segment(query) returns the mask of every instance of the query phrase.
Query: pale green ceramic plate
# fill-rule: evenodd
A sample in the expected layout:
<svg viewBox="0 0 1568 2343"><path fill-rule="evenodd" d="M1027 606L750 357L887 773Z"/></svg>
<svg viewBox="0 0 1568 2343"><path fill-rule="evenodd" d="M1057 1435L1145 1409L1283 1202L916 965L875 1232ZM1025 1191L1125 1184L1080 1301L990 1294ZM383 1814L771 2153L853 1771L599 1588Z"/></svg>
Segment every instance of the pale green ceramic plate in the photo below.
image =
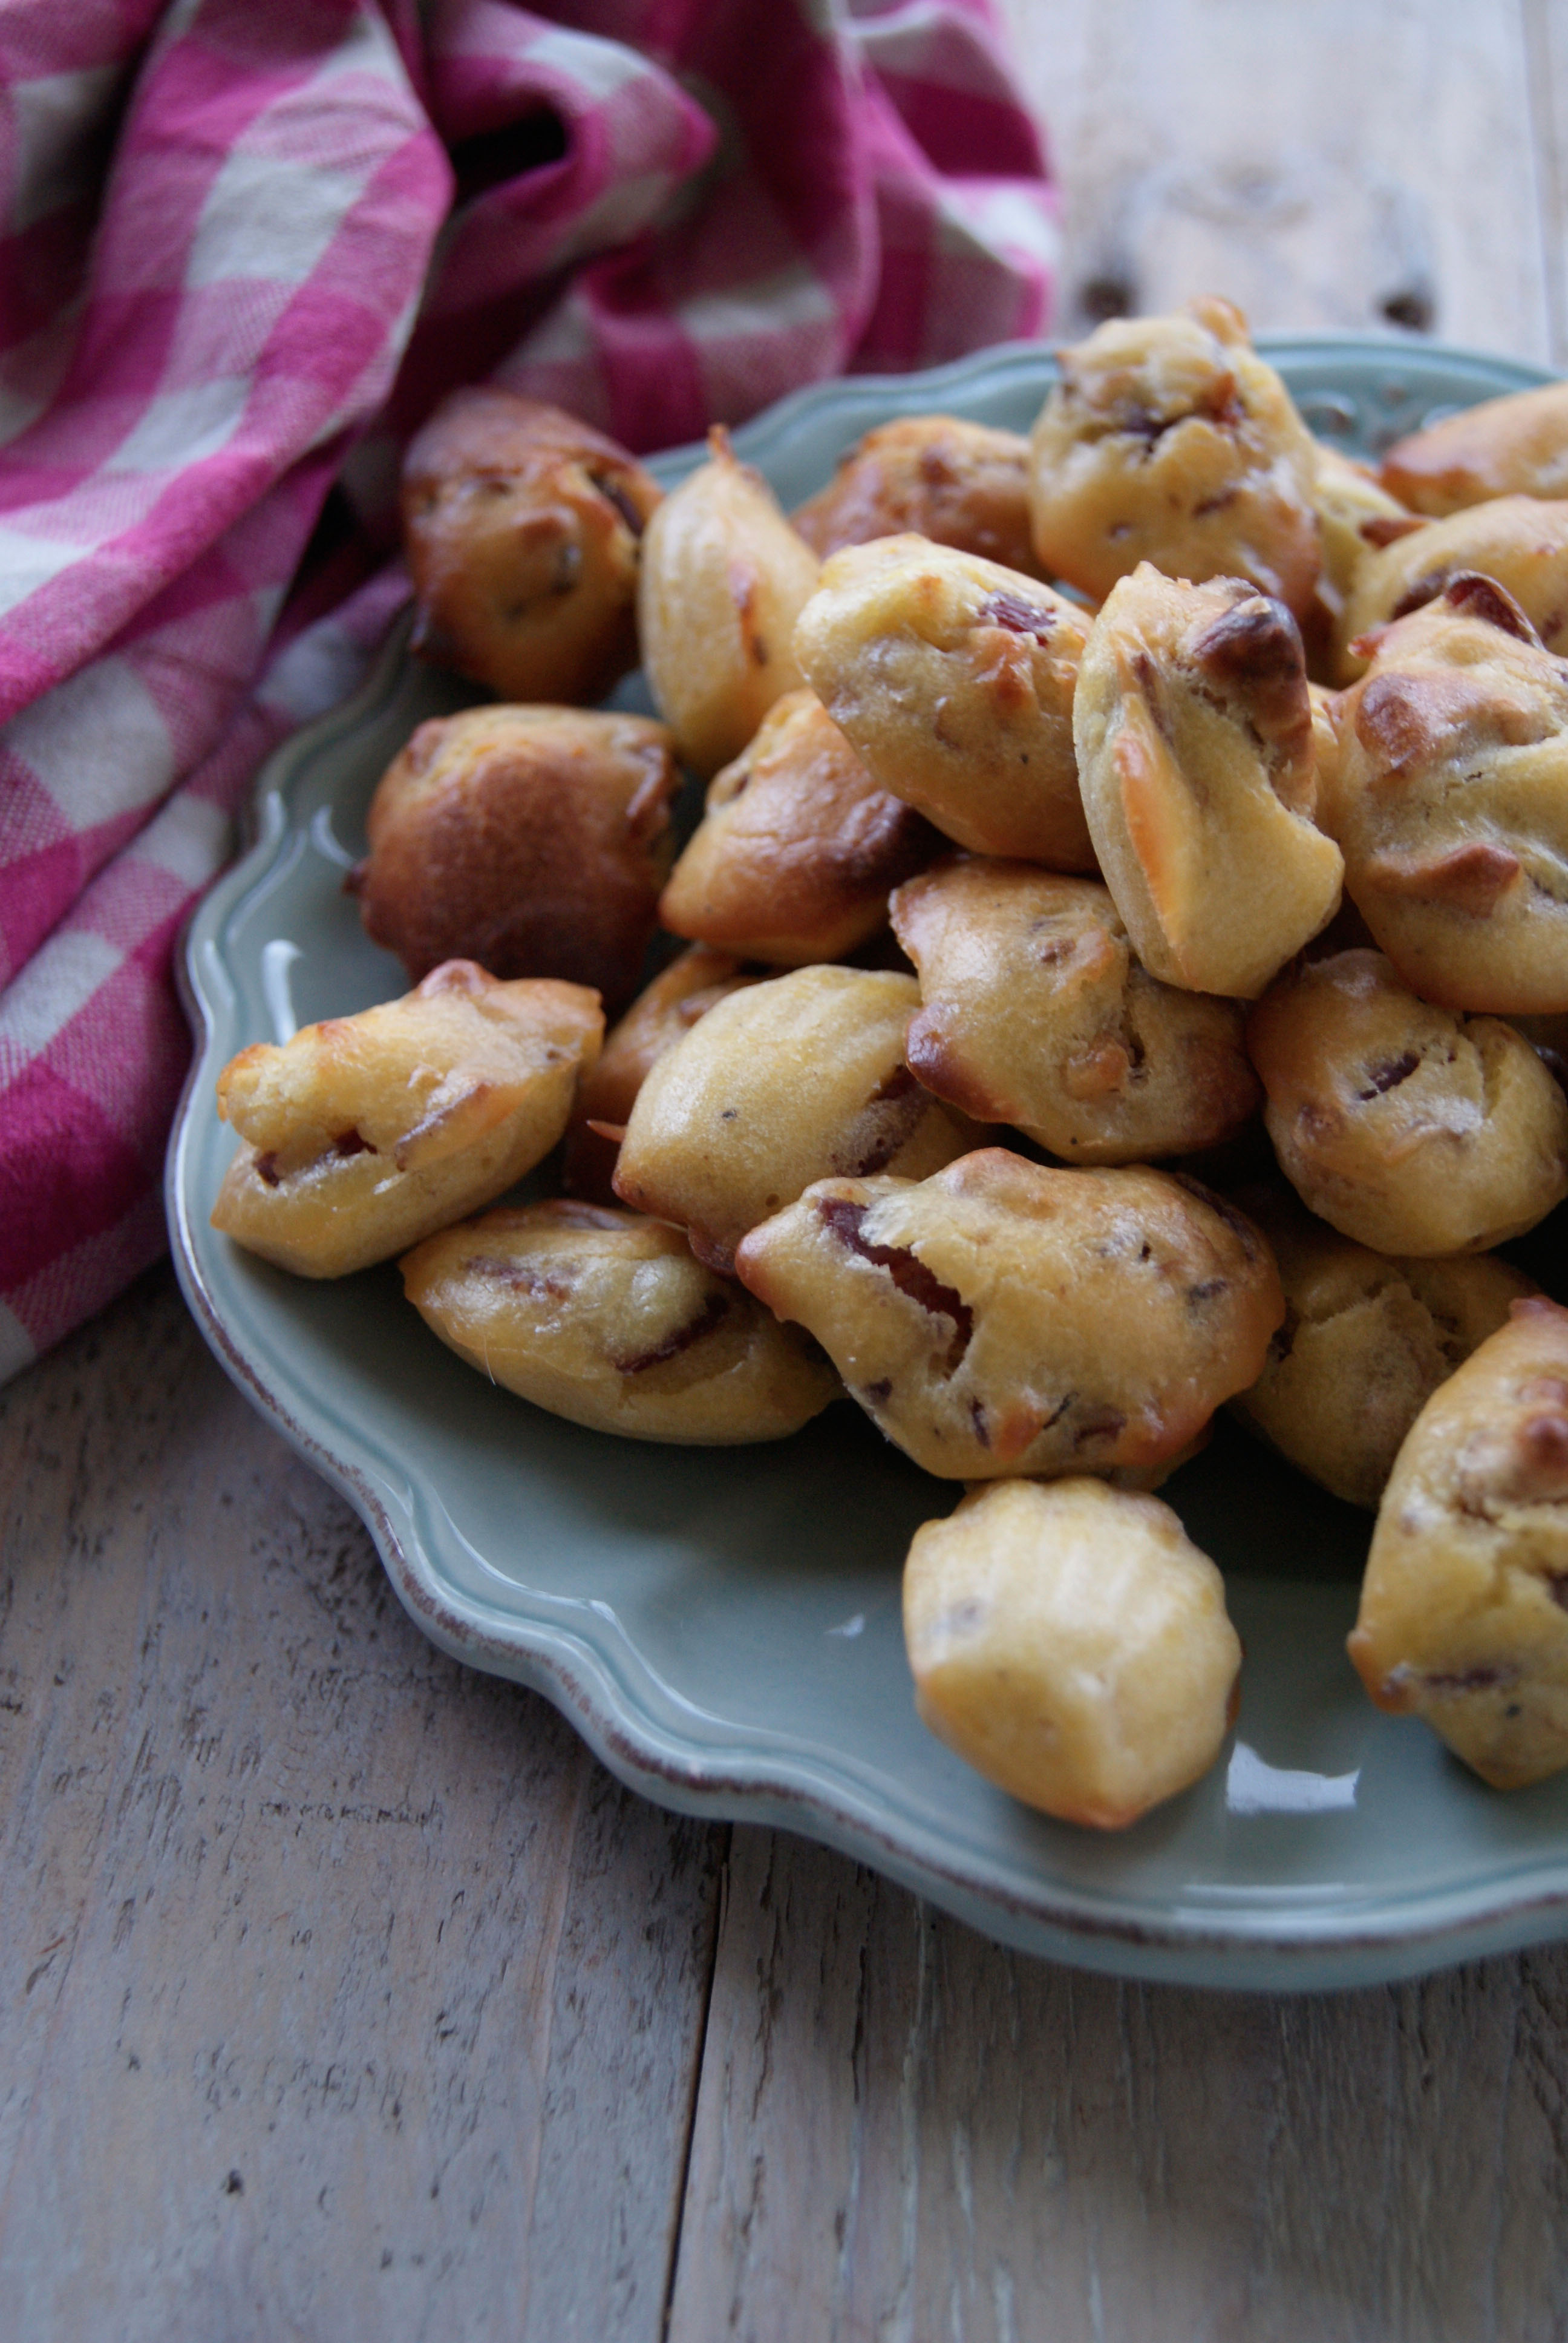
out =
<svg viewBox="0 0 1568 2343"><path fill-rule="evenodd" d="M790 1442L747 1450L680 1450L619 1442L559 1423L489 1385L447 1352L405 1303L392 1266L325 1287L287 1278L216 1236L206 1220L232 1142L213 1111L214 1075L240 1046L404 990L400 967L367 941L341 883L375 780L417 721L464 696L406 660L395 643L363 691L273 759L259 785L259 841L202 905L188 940L188 978L202 1042L168 1160L168 1212L185 1292L218 1356L246 1393L360 1511L414 1619L450 1653L545 1691L617 1774L666 1805L782 1825L827 1840L1014 1946L1128 1976L1241 1986L1328 1986L1370 1982L1568 1932L1568 1779L1504 1797L1483 1789L1419 1725L1376 1715L1343 1657L1370 1525L1228 1428L1164 1492L1221 1565L1247 1654L1238 1731L1209 1780L1122 1835L1107 1838L1048 1822L995 1791L927 1735L915 1717L900 1631L899 1570L912 1529L951 1507L957 1492L909 1464L846 1403ZM914 378L833 383L794 397L736 436L789 505L819 486L843 446L890 415L936 409L1027 428L1052 373L1041 348L1013 346ZM1271 346L1313 427L1357 449L1380 446L1433 412L1543 378L1499 360L1415 345L1310 339ZM699 459L689 448L655 465L669 483Z"/></svg>

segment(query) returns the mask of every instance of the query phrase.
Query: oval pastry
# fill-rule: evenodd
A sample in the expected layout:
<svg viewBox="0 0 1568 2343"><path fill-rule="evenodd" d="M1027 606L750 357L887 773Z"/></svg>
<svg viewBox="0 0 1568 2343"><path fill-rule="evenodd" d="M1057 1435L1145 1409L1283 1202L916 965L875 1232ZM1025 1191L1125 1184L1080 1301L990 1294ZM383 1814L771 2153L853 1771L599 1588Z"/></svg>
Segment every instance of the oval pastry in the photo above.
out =
<svg viewBox="0 0 1568 2343"><path fill-rule="evenodd" d="M1402 534L1359 567L1338 626L1336 661L1338 679L1343 684L1362 676L1377 649L1377 630L1437 600L1450 584L1477 573L1503 588L1552 653L1568 656L1568 504L1513 495Z"/></svg>
<svg viewBox="0 0 1568 2343"><path fill-rule="evenodd" d="M1557 382L1488 400L1450 416L1396 443L1382 458L1382 476L1384 485L1413 511L1436 518L1513 493L1546 499L1568 498L1568 383Z"/></svg>
<svg viewBox="0 0 1568 2343"><path fill-rule="evenodd" d="M832 481L790 516L797 530L823 558L845 547L910 532L1032 575L1036 572L1029 511L1029 441L1017 434L940 415L900 417L871 431L840 457Z"/></svg>
<svg viewBox="0 0 1568 2343"><path fill-rule="evenodd" d="M697 1262L678 1231L624 1212L558 1199L521 1209L501 1209L435 1235L403 1258L406 1295L442 1341L491 1380L555 1414L599 1431L659 1442L729 1444L786 1437L818 1413L838 1394L837 1379L814 1347L775 1322L741 1289Z"/></svg>

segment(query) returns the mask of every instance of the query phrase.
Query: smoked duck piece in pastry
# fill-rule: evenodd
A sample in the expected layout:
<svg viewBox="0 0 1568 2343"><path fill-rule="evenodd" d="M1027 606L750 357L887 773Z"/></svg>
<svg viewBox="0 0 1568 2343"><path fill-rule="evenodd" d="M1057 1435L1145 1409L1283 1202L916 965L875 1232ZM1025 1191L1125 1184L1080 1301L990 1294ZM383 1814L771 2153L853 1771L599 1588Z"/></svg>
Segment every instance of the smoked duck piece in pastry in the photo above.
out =
<svg viewBox="0 0 1568 2343"><path fill-rule="evenodd" d="M947 842L913 809L883 789L812 693L802 689L774 703L751 744L709 785L704 818L677 862L659 903L659 920L670 932L729 949L745 958L789 966L841 959L885 926L889 890L934 859Z"/></svg>
<svg viewBox="0 0 1568 2343"><path fill-rule="evenodd" d="M1382 1709L1417 1714L1483 1779L1497 1788L1523 1787L1568 1765L1568 1311L1539 1296L1515 1302L1509 1323L1488 1339L1428 1401L1400 1453L1379 1513L1349 1654L1373 1702Z"/></svg>
<svg viewBox="0 0 1568 2343"><path fill-rule="evenodd" d="M735 458L727 432L717 426L709 434L710 457L665 499L649 527L643 549L637 609L644 667L654 701L673 730L678 755L700 778L708 779L743 750L774 701L803 682L791 647L795 618L815 588L819 567L817 556L789 525L762 476Z"/></svg>
<svg viewBox="0 0 1568 2343"><path fill-rule="evenodd" d="M1512 598L1549 652L1568 657L1568 504L1514 495L1425 524L1373 553L1358 572L1339 625L1335 673L1342 685L1362 675L1378 649L1378 630L1439 599L1448 586L1476 573L1494 582Z"/></svg>
<svg viewBox="0 0 1568 2343"><path fill-rule="evenodd" d="M1396 443L1382 458L1382 484L1414 512L1437 518L1499 498L1520 494L1546 500L1568 498L1568 382L1556 382L1491 399L1448 417Z"/></svg>
<svg viewBox="0 0 1568 2343"><path fill-rule="evenodd" d="M644 718L558 708L482 707L422 724L379 782L367 815L368 854L351 877L367 931L376 942L397 953L416 980L446 958L470 957L499 978L549 975L596 987L615 1008L636 991L670 858L669 803L678 780L665 728Z"/></svg>
<svg viewBox="0 0 1568 2343"><path fill-rule="evenodd" d="M893 1177L823 1180L744 1239L735 1262L743 1282L781 1317L805 1324L832 1357L851 1393L889 1436L930 1473L965 1480L1158 1468L1189 1447L1221 1401L1255 1382L1284 1304L1268 1246L1245 1217L1194 1182L1145 1168L1083 1172L1039 1166L999 1147L979 1150L921 1182Z"/></svg>
<svg viewBox="0 0 1568 2343"><path fill-rule="evenodd" d="M1197 582L1240 577L1302 618L1310 606L1320 567L1315 447L1278 374L1253 352L1243 316L1224 300L1205 297L1178 316L1109 321L1080 345L1059 351L1060 378L1046 400L1032 434L1030 500L1035 550L1046 572L1100 599L1146 559L1169 575Z"/></svg>
<svg viewBox="0 0 1568 2343"><path fill-rule="evenodd" d="M699 1024L649 1068L631 1111L613 1185L623 1202L684 1227L699 1259L726 1272L733 1268L734 1249L748 1230L790 1202L812 1182L830 1175L892 1172L918 1179L974 1145L974 1127L946 1109L915 1081L904 1061L904 1032L920 999L916 980L904 974L826 966L799 970L739 990L710 1008Z"/></svg>
<svg viewBox="0 0 1568 2343"><path fill-rule="evenodd" d="M649 1067L722 998L758 980L743 972L736 958L698 944L679 954L649 983L607 1037L599 1059L580 1085L567 1135L562 1183L568 1194L614 1207L612 1181L623 1129Z"/></svg>
<svg viewBox="0 0 1568 2343"><path fill-rule="evenodd" d="M461 389L447 398L409 446L404 461L401 497L404 533L417 604L413 649L511 699L590 702L602 697L638 659L635 613L639 540L662 493L648 473L615 442L557 407L494 387Z"/></svg>
<svg viewBox="0 0 1568 2343"><path fill-rule="evenodd" d="M220 1189L211 1222L251 1251L300 1275L335 1278L384 1259L494 1200L543 1158L563 1134L578 1078L597 1059L604 1024L595 992L549 979L499 983L468 961L438 967L405 998L304 1028L284 1045L253 1044L232 1060L217 1079L218 1113L242 1139Z"/></svg>
<svg viewBox="0 0 1568 2343"><path fill-rule="evenodd" d="M1235 1713L1241 1653L1217 1566L1188 1540L1178 1515L1163 1503L1081 1475L1048 1483L1012 1478L970 1492L949 1519L924 1523L911 1544L903 1575L903 1628L920 1716L928 1726L973 1768L1017 1798L1066 1822L1117 1829L1196 1781L1213 1765Z"/></svg>
<svg viewBox="0 0 1568 2343"><path fill-rule="evenodd" d="M906 535L838 552L824 567L820 588L803 610L796 632L796 651L809 682L883 787L918 809L951 840L973 851L1038 860L1057 869L1092 870L1094 863L1079 789L1072 739L1072 701L1090 619L1081 608L1033 579L972 555Z"/></svg>
<svg viewBox="0 0 1568 2343"><path fill-rule="evenodd" d="M838 1380L816 1347L770 1317L743 1289L697 1262L679 1231L626 1212L561 1199L518 1209L501 1208L434 1235L401 1262L407 1296L442 1341L491 1380L556 1415L598 1431L658 1442L729 1444L787 1437L823 1409L839 1393Z"/></svg>
<svg viewBox="0 0 1568 2343"><path fill-rule="evenodd" d="M1491 579L1473 575L1452 579L1439 600L1385 630L1366 679L1342 696L1337 713L1340 759L1326 775L1320 816L1344 850L1347 889L1383 951L1422 995L1450 1007L1509 1014L1553 1014L1568 1010L1568 663L1546 651L1516 605Z"/></svg>
<svg viewBox="0 0 1568 2343"><path fill-rule="evenodd" d="M1101 870L1141 961L1160 980L1195 990L1251 999L1332 916L1340 900L1342 864L1339 848L1314 825L1316 771L1313 720L1299 632L1287 608L1232 578L1197 587L1167 578L1147 563L1115 588L1091 629L1074 707L1074 731L1084 807Z"/></svg>
<svg viewBox="0 0 1568 2343"><path fill-rule="evenodd" d="M922 1006L908 1030L907 1062L927 1089L980 1121L1012 1123L1068 1163L1123 1163L1195 1151L1230 1139L1261 1105L1261 1090L1244 1050L1242 1008L1233 1001L1164 985L1140 966L1109 891L1093 881L1058 876L1027 864L977 859L946 863L906 883L892 899L893 929L919 970Z"/></svg>
<svg viewBox="0 0 1568 2343"><path fill-rule="evenodd" d="M1432 1393L1485 1340L1506 1323L1512 1303L1537 1290L1524 1274L1493 1255L1392 1258L1357 1244L1306 1212L1287 1189L1244 1188L1234 1198L1264 1232L1279 1268L1287 1310L1257 1383L1230 1402L1231 1410L1299 1469L1348 1503L1375 1510L1403 1441Z"/></svg>
<svg viewBox="0 0 1568 2343"><path fill-rule="evenodd" d="M1419 999L1380 952L1352 950L1288 970L1251 1012L1247 1043L1268 1095L1264 1116L1282 1168L1310 1211L1354 1241L1388 1254L1435 1255L1486 1250L1535 1225L1568 1191L1568 1101L1527 1041L1500 1019L1460 1015Z"/></svg>
<svg viewBox="0 0 1568 2343"><path fill-rule="evenodd" d="M796 529L823 559L841 548L910 532L1034 576L1037 570L1029 513L1029 441L1020 435L940 415L901 417L869 432L841 457L832 481L790 517Z"/></svg>

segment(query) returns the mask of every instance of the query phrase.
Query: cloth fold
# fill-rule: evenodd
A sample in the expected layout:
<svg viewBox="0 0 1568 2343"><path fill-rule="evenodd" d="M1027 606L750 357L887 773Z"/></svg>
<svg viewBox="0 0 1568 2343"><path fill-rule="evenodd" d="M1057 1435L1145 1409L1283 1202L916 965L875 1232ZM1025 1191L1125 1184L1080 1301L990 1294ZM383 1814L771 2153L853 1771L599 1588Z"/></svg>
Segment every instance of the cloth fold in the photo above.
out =
<svg viewBox="0 0 1568 2343"><path fill-rule="evenodd" d="M571 407L642 452L747 417L798 384L844 371L910 368L1042 327L1049 313L1056 212L1038 136L1012 87L985 0L580 0L529 10L503 0L15 0L0 16L0 1379L104 1302L162 1247L161 1152L190 1049L170 981L177 931L229 850L231 819L269 749L356 683L402 592L391 552L399 447L447 389L485 376Z"/></svg>

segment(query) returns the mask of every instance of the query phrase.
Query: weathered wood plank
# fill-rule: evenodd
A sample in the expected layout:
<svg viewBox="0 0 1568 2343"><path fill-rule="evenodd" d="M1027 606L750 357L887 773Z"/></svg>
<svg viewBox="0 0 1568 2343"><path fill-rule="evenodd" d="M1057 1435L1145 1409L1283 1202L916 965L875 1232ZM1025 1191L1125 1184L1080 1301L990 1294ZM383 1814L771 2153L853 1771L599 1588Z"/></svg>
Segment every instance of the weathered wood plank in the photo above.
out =
<svg viewBox="0 0 1568 2343"><path fill-rule="evenodd" d="M718 1838L622 1793L545 1702L448 1663L403 1617L357 1520L248 1410L209 1360L165 1272L9 1390L0 1408L5 1554L0 1590L0 1827L6 1892L0 1930L0 2290L7 2335L56 2338L276 2336L653 2338L659 2333L716 1911Z"/></svg>
<svg viewBox="0 0 1568 2343"><path fill-rule="evenodd" d="M694 2144L669 2343L844 2343L862 2338L962 2343L1544 2343L1568 2329L1568 1950L1457 1971L1408 1987L1323 1997L1224 1996L1125 1986L1059 1969L990 1945L886 1883L789 1836L735 1831Z"/></svg>
<svg viewBox="0 0 1568 2343"><path fill-rule="evenodd" d="M1522 0L1532 111L1531 123L1543 239L1552 364L1568 369L1568 23L1557 0Z"/></svg>
<svg viewBox="0 0 1568 2343"><path fill-rule="evenodd" d="M1258 327L1424 326L1447 339L1546 360L1553 342L1543 241L1543 197L1531 139L1541 120L1517 0L1001 0L1023 78L1051 138L1066 199L1061 329L1073 334L1110 311L1164 309L1198 292L1218 291L1238 300ZM1552 0L1527 0L1547 20Z"/></svg>

